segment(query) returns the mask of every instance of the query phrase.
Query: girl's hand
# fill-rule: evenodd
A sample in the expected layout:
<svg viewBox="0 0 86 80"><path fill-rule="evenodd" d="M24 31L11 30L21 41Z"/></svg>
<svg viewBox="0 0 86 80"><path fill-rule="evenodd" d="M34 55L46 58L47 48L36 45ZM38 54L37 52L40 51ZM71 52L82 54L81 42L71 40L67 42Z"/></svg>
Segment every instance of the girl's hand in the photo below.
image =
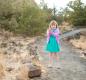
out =
<svg viewBox="0 0 86 80"><path fill-rule="evenodd" d="M51 30L51 28L48 28L49 33Z"/></svg>
<svg viewBox="0 0 86 80"><path fill-rule="evenodd" d="M47 31L47 36L50 36L52 33L50 28L48 28Z"/></svg>

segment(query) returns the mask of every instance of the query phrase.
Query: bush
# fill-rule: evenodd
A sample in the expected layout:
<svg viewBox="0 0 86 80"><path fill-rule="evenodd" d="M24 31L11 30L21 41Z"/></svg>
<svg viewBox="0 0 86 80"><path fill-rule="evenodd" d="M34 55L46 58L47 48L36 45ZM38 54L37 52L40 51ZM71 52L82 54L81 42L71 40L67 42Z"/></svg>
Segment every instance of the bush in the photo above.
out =
<svg viewBox="0 0 86 80"><path fill-rule="evenodd" d="M31 5L32 3L30 4L29 2L33 1L31 0L21 0L21 3L23 4L19 5L18 6L18 2L16 5L15 2L16 1L5 0L7 1L1 0L0 3L1 4L3 5L0 5L0 11L1 9L0 16L0 25L1 25L0 27L6 29L4 30L8 30L15 33L28 35L30 36L37 35L41 35L41 33L45 31L47 23L46 22L46 17L47 19L46 15L47 16L45 11L41 9L33 2L34 5ZM27 2L23 2L26 1L30 1L28 2L30 5L27 4ZM18 1L20 0L15 0ZM14 3L15 5L14 7Z"/></svg>
<svg viewBox="0 0 86 80"><path fill-rule="evenodd" d="M80 1L82 0L77 0L73 2L70 2L69 7L74 11L71 11L69 18L71 22L74 26L86 26L86 13L85 15L86 11L86 6Z"/></svg>

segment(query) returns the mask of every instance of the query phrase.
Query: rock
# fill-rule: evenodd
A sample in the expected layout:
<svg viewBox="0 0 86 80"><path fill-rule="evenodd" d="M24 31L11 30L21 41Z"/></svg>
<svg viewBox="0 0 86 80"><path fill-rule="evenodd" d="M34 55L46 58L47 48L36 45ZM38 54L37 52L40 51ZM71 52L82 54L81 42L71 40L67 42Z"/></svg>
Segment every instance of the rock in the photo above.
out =
<svg viewBox="0 0 86 80"><path fill-rule="evenodd" d="M86 50L82 51L81 52L81 56L80 57L84 59L86 59Z"/></svg>
<svg viewBox="0 0 86 80"><path fill-rule="evenodd" d="M86 36L86 32L80 32L81 34L82 35Z"/></svg>
<svg viewBox="0 0 86 80"><path fill-rule="evenodd" d="M86 58L86 51L83 51L82 53Z"/></svg>
<svg viewBox="0 0 86 80"><path fill-rule="evenodd" d="M28 72L28 76L29 78L40 77L41 75L41 68L39 66L33 65L29 65L28 68L29 68Z"/></svg>

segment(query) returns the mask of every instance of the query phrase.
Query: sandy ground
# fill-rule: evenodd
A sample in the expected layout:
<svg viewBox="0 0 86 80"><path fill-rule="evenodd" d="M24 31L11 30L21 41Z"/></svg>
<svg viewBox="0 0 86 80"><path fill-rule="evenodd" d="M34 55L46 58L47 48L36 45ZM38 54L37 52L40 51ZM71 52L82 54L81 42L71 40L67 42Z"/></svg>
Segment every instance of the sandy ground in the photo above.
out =
<svg viewBox="0 0 86 80"><path fill-rule="evenodd" d="M79 50L75 49L72 45L71 47L71 44L65 41L61 41L61 53L63 54L58 54L59 58L58 62L57 62L56 66L58 66L58 68L52 67L54 68L47 68L47 72L45 76L41 78L37 79L39 78L31 79L34 80L86 80L86 60L85 60L82 58L80 56ZM41 41L39 47L40 47L39 51L41 49L40 53L42 53L43 60L44 65L47 67L46 63L47 65L48 63L48 57L45 52L44 52L43 47L45 43L43 39L42 42ZM43 54L44 53L44 56Z"/></svg>
<svg viewBox="0 0 86 80"><path fill-rule="evenodd" d="M58 54L59 58L58 62L53 66L58 66L58 68L54 67L50 68L47 67L48 61L48 55L44 50L45 42L45 38L38 39L36 44L38 46L38 50L42 59L41 60L42 69L42 73L41 77L38 77L33 79L29 79L28 77L28 73L27 66L25 66L31 62L29 52L30 54L29 50L28 45L30 42L30 41L34 41L34 37L33 39L27 38L17 37L13 37L6 39L5 39L2 37L4 36L0 37L0 80L86 80L86 60L80 57L80 53L79 50L74 48L69 42L62 40L61 43L61 53L63 54ZM4 51L6 52L3 52Z"/></svg>

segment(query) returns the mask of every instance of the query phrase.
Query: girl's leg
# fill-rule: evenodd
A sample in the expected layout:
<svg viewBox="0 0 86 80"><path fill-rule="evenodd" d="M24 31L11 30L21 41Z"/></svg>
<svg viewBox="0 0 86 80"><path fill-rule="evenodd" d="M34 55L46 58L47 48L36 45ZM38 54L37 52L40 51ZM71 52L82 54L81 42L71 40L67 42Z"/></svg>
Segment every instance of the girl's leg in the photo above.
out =
<svg viewBox="0 0 86 80"><path fill-rule="evenodd" d="M49 62L48 67L52 67L53 59L52 53L49 53Z"/></svg>
<svg viewBox="0 0 86 80"><path fill-rule="evenodd" d="M49 64L52 64L53 60L52 62L53 54L51 53L49 53Z"/></svg>
<svg viewBox="0 0 86 80"><path fill-rule="evenodd" d="M58 53L53 53L53 59L57 62L59 59L58 55L56 54Z"/></svg>
<svg viewBox="0 0 86 80"><path fill-rule="evenodd" d="M54 67L56 68L60 68L61 66L59 62L58 63L59 57L57 53L55 53L53 54L54 60Z"/></svg>

